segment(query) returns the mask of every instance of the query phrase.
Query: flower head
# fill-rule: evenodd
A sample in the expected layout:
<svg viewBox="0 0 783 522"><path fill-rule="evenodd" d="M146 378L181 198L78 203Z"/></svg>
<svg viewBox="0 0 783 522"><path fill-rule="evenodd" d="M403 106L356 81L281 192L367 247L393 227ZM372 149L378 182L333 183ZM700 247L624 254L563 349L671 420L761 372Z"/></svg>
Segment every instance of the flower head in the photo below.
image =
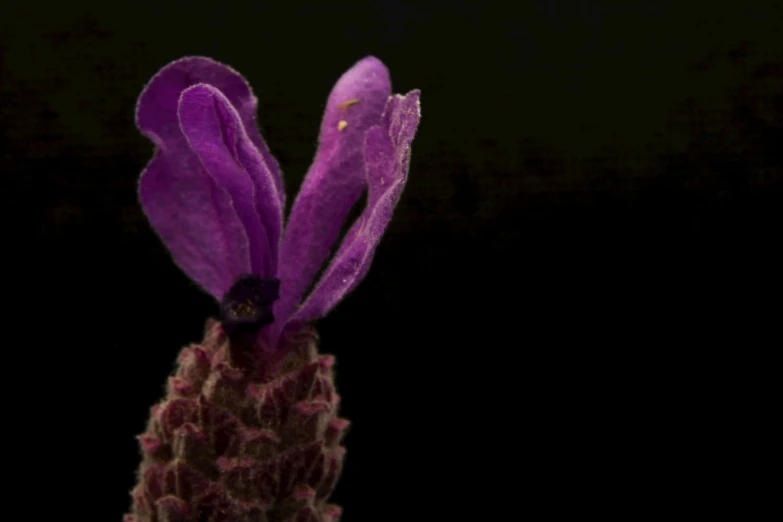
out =
<svg viewBox="0 0 783 522"><path fill-rule="evenodd" d="M206 58L190 56L165 66L144 89L137 106L137 126L156 146L155 154L140 178L139 195L144 211L179 267L220 303L220 324L209 320L203 341L182 349L163 401L152 408L148 427L139 439L143 457L126 522L178 521L183 522L333 522L340 516L340 507L326 503L341 473L344 451L340 442L349 422L337 416L339 397L333 385L333 357L317 354L318 335L306 324L326 314L365 277L376 248L405 185L412 141L419 121L419 92L392 97L387 69L376 58L364 58L342 76L329 95L316 155L283 229L284 190L280 170L255 127L256 99L244 79L230 68ZM302 297L331 250L348 212L366 189L367 207L349 230L309 296Z"/></svg>
<svg viewBox="0 0 783 522"><path fill-rule="evenodd" d="M372 56L359 61L340 78L329 95L321 127L318 150L283 229L285 194L279 165L270 153L255 124L256 99L246 81L235 70L205 57L187 57L167 65L151 80L139 98L136 120L139 128L157 147L139 182L139 197L144 211L178 266L195 282L221 303L221 320L228 331L264 329L268 343L275 345L281 334L325 315L365 277L377 246L406 182L411 145L419 120L419 91L392 96L387 68ZM350 229L309 296L303 296L334 245L347 214L366 188L368 192L366 208Z"/></svg>

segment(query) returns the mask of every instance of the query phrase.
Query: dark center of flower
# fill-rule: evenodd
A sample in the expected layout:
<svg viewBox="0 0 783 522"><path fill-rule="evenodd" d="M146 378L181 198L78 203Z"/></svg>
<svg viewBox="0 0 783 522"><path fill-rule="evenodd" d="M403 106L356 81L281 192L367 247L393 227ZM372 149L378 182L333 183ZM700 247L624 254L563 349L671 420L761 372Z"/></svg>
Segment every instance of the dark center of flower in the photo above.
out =
<svg viewBox="0 0 783 522"><path fill-rule="evenodd" d="M272 304L279 296L279 280L275 278L262 278L256 275L251 274L240 276L225 294L220 305L220 317L223 328L229 335L236 333L255 333L262 327L273 322Z"/></svg>

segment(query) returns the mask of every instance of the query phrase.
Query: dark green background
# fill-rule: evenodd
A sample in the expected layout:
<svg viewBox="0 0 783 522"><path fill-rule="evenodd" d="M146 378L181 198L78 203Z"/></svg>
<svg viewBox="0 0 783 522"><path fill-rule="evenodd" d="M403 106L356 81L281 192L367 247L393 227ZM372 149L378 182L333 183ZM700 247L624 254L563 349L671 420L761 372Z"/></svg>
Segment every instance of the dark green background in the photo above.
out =
<svg viewBox="0 0 783 522"><path fill-rule="evenodd" d="M132 123L135 101L145 83L164 64L185 55L206 55L233 66L249 79L258 97L261 132L283 167L290 204L312 158L323 105L333 82L359 58L372 53L389 65L395 93L421 88L422 119L406 191L365 283L319 325L325 351L336 354L344 415L353 420L345 471L334 499L345 507L345 521L374 520L506 520L567 512L633 514L704 501L696 490L721 478L730 456L719 438L734 426L740 370L725 365L751 345L780 303L772 286L777 281L783 133L783 9L772 2L741 2L733 9L705 2L536 1L515 3L386 1L370 2L228 2L24 3L0 10L0 123L7 240L24 271L10 274L26 339L26 385L15 426L28 426L36 449L20 483L58 495L50 505L76 520L121 520L139 457L133 436L140 432L182 345L195 341L216 306L175 268L140 211L135 194L136 178L154 151Z"/></svg>

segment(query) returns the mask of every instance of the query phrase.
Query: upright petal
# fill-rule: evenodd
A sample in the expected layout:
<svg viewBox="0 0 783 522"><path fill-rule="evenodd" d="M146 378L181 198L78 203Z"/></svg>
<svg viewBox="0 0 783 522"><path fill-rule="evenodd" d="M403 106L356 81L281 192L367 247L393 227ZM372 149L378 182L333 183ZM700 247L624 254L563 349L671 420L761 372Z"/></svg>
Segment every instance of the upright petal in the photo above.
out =
<svg viewBox="0 0 783 522"><path fill-rule="evenodd" d="M155 155L142 174L139 183L139 200L153 227L169 250L176 264L195 282L219 300L238 275L249 272L251 268L248 240L244 227L225 188L209 175L189 146L181 130L177 112L178 101L185 82L175 63L164 68L153 78L141 94L137 107L137 126L156 146Z"/></svg>
<svg viewBox="0 0 783 522"><path fill-rule="evenodd" d="M274 180L281 208L284 207L285 196L279 164L270 153L258 130L256 123L257 100L247 82L239 73L228 66L205 57L185 57L169 64L159 71L146 88L145 92L149 93L142 105L141 97L137 109L137 124L146 134L153 133L164 139L173 134L179 134L178 123L170 117L175 113L179 96L186 88L201 83L212 85L223 93L239 115L248 137L256 147L261 155Z"/></svg>
<svg viewBox="0 0 783 522"><path fill-rule="evenodd" d="M170 252L175 263L196 283L217 299L221 298L238 276L250 271L250 258L247 237L243 226L235 211L228 193L205 172L193 154L182 154L168 142L157 142L158 148L155 155L142 174L139 184L139 198L143 209L153 227Z"/></svg>
<svg viewBox="0 0 783 522"><path fill-rule="evenodd" d="M302 295L325 260L338 235L347 214L364 189L365 179L363 148L365 136L369 128L381 123L382 114L391 91L387 68L375 57L367 57L356 64L340 78L329 96L321 128L318 151L291 211L281 249L279 275L281 281L280 298L275 307L276 324L279 328L299 304Z"/></svg>
<svg viewBox="0 0 783 522"><path fill-rule="evenodd" d="M373 127L367 134L365 147L368 190L367 205L363 213L353 225L328 267L310 295L291 319L292 323L307 322L325 315L364 278L369 268L376 248L387 226L407 180L412 142L420 119L419 91L413 91L403 97L397 95L390 99L383 119L384 125Z"/></svg>
<svg viewBox="0 0 783 522"><path fill-rule="evenodd" d="M203 166L230 194L237 213L247 231L250 247L252 272L263 277L275 277L279 242L282 224L282 214L273 178L257 149L247 136L237 112L226 97L215 87L203 83L185 89L180 99L178 114L183 132L191 148L199 158Z"/></svg>

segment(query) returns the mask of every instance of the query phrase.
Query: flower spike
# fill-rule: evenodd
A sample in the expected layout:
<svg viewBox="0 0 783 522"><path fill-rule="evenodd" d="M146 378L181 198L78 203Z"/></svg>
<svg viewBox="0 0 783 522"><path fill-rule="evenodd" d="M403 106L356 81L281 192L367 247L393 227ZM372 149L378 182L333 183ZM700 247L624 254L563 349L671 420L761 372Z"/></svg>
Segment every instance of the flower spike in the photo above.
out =
<svg viewBox="0 0 783 522"><path fill-rule="evenodd" d="M341 444L350 422L338 417L339 398L333 382L334 357L318 354L318 337L310 323L326 314L363 280L406 183L412 143L420 118L419 91L392 96L388 70L376 57L365 57L341 76L329 96L320 131L318 150L294 203L287 225L283 227L284 192L279 166L266 147L255 124L256 99L246 81L232 68L203 57L187 57L167 65L147 84L137 103L136 125L155 145L155 154L139 178L139 201L151 224L181 270L219 302L220 321L209 320L202 342L182 349L163 401L152 408L147 431L138 437L143 458L126 522L175 520L183 522L258 521L262 520L336 522L342 509L327 502L341 473L345 452ZM352 226L308 296L303 295L332 250L347 213L367 189L367 206Z"/></svg>

